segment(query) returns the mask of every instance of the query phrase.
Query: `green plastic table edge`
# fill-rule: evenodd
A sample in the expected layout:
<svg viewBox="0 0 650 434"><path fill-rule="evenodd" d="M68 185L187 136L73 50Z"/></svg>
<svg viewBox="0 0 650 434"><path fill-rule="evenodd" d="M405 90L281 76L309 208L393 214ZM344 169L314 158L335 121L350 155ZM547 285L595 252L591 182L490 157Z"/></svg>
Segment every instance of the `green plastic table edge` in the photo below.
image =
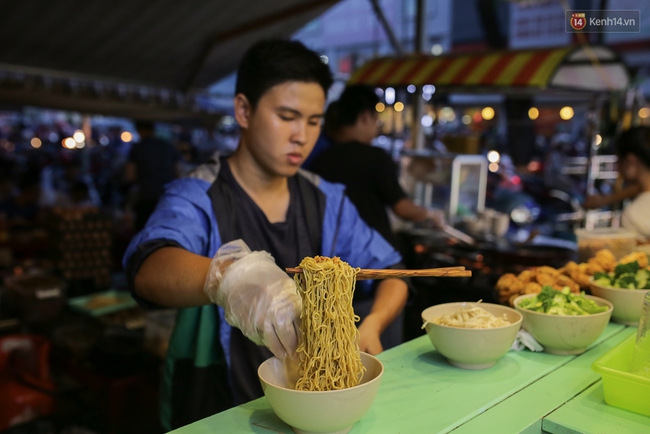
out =
<svg viewBox="0 0 650 434"><path fill-rule="evenodd" d="M504 433L504 423L507 423L507 432L520 433L541 433L545 417L559 407L595 383L600 381L600 375L591 369L591 364L600 357L624 340L631 334L636 333L636 328L621 328L581 355L572 359L564 365L521 390L486 413L473 419L453 430L453 434L488 433Z"/></svg>
<svg viewBox="0 0 650 434"><path fill-rule="evenodd" d="M636 330L618 324L610 323L597 342L592 345L586 352L578 356L554 356L542 353L531 353L526 351L512 357L535 359L553 357L554 365L546 372L526 383L511 394L484 407L475 409L448 426L433 432L476 433L503 433L507 423L507 432L541 432L542 418L601 378L589 368L592 362ZM176 434L186 434L220 432L291 433L292 429L276 417L265 398L261 398L209 417L173 431ZM379 357L387 365L393 363L412 359L416 353L431 345L426 335L382 353ZM367 415L355 425L351 433L366 433L395 432L394 428L382 430L381 420L376 420L376 415ZM404 432L414 432L405 423ZM549 394L540 401L539 394ZM475 371L467 371L467 375L472 375Z"/></svg>

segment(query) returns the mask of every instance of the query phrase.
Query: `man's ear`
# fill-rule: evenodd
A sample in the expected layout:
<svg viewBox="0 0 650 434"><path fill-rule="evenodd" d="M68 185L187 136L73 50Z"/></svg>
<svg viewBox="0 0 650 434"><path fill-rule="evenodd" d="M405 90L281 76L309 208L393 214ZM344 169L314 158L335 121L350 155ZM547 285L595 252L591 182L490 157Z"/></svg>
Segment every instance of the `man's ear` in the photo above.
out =
<svg viewBox="0 0 650 434"><path fill-rule="evenodd" d="M244 129L248 128L249 124L250 117L252 112L252 108L246 96L241 93L235 95L233 102L234 106L234 116L236 120L240 127Z"/></svg>

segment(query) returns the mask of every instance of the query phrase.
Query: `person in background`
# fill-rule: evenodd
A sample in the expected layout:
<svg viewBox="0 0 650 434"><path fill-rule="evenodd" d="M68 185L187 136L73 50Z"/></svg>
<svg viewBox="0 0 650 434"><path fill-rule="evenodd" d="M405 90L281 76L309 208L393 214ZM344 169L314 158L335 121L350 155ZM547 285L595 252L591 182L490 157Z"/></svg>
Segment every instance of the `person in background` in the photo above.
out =
<svg viewBox="0 0 650 434"><path fill-rule="evenodd" d="M356 85L346 87L338 100L331 103L328 108L325 119L325 130L332 140L331 144L317 156L310 166L310 170L331 182L341 183L346 186L346 193L358 210L361 218L399 250L399 243L391 228L389 217L386 208L390 208L399 218L415 222L424 222L432 226L444 225L444 219L441 211L420 207L409 198L399 183L397 166L388 153L371 144L379 133L381 126L376 108L379 99L372 87Z"/></svg>
<svg viewBox="0 0 650 434"><path fill-rule="evenodd" d="M179 176L179 163L181 158L178 152L171 143L156 137L153 123L149 121L136 121L135 125L140 138L139 142L135 143L131 149L125 168L125 179L127 183L134 183L138 189L137 198L134 205L135 219L135 231L141 230L154 210L157 203L163 192L164 186Z"/></svg>
<svg viewBox="0 0 650 434"><path fill-rule="evenodd" d="M635 183L632 183L607 195L603 194L599 194L587 196L581 206L586 209L597 209L602 207L611 206L619 202L621 202L627 199L634 199L638 194L642 192L641 186Z"/></svg>
<svg viewBox="0 0 650 434"><path fill-rule="evenodd" d="M175 428L264 395L256 373L259 365L273 354L282 360L294 357L298 341L301 302L294 283L283 269L297 266L303 258L317 256L339 257L354 267L381 268L399 266L400 256L387 241L364 223L341 187L299 169L313 147L320 132L326 95L333 80L329 69L316 54L297 41L273 40L258 42L245 53L238 69L233 111L242 133L236 150L231 156L216 158L168 186L143 230L133 238L122 260L133 295L142 305L180 308L169 346L161 391L161 418L164 429ZM383 350L381 335L402 310L409 290L402 279L385 279L372 286L357 283L355 292L372 292L372 309L359 323L359 349L375 355Z"/></svg>
<svg viewBox="0 0 650 434"><path fill-rule="evenodd" d="M634 199L623 211L621 221L622 227L637 233L644 238L650 238L650 192L650 127L643 126L630 128L621 134L616 142L618 157L618 169L624 180L637 189L638 193Z"/></svg>
<svg viewBox="0 0 650 434"><path fill-rule="evenodd" d="M577 197L576 181L569 175L563 172L565 161L569 154L572 147L572 140L570 134L561 132L556 134L551 140L547 151L544 157L543 172L543 179L544 187L549 190L556 189L568 194L572 197Z"/></svg>

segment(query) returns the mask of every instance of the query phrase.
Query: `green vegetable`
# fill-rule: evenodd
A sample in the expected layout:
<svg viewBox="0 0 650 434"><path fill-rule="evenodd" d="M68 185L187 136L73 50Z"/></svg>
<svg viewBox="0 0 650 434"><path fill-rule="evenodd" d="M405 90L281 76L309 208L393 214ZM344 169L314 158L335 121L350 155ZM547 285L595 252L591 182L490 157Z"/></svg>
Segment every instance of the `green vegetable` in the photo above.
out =
<svg viewBox="0 0 650 434"><path fill-rule="evenodd" d="M629 273L634 274L636 274L640 267L638 261L634 261L626 264L620 264L616 266L614 272L617 277L623 274Z"/></svg>
<svg viewBox="0 0 650 434"><path fill-rule="evenodd" d="M614 272L607 273L599 272L594 274L593 281L596 285L625 289L650 289L650 271L644 268L640 268L638 260L630 263L617 265Z"/></svg>
<svg viewBox="0 0 650 434"><path fill-rule="evenodd" d="M624 273L617 277L613 285L618 288L629 289L636 289L637 285L636 273Z"/></svg>
<svg viewBox="0 0 650 434"><path fill-rule="evenodd" d="M524 299L519 303L519 307L538 312L557 315L588 315L603 312L607 310L608 306L599 306L592 300L586 298L584 292L577 294L571 293L569 287L564 287L562 291L558 291L549 286L544 286L542 292L533 297Z"/></svg>
<svg viewBox="0 0 650 434"><path fill-rule="evenodd" d="M637 288L649 289L650 283L650 272L646 269L640 269L637 273L636 277L637 283Z"/></svg>
<svg viewBox="0 0 650 434"><path fill-rule="evenodd" d="M613 276L608 273L604 272L598 272L593 275L594 280L594 284L595 283L602 286L612 286L614 283L615 279Z"/></svg>

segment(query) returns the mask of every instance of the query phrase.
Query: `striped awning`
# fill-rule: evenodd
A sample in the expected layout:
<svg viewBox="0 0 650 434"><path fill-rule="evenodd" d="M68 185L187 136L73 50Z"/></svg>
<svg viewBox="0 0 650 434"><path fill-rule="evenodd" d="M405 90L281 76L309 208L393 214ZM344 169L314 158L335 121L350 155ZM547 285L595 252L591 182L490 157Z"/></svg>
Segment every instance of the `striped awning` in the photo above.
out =
<svg viewBox="0 0 650 434"><path fill-rule="evenodd" d="M364 84L382 87L434 84L438 89L451 88L472 88L531 89L555 88L574 90L606 91L621 90L629 85L629 75L626 67L617 54L608 47L600 46L589 46L515 51L505 51L439 56L416 55L401 57L388 57L371 60L356 71L349 80L349 84Z"/></svg>

